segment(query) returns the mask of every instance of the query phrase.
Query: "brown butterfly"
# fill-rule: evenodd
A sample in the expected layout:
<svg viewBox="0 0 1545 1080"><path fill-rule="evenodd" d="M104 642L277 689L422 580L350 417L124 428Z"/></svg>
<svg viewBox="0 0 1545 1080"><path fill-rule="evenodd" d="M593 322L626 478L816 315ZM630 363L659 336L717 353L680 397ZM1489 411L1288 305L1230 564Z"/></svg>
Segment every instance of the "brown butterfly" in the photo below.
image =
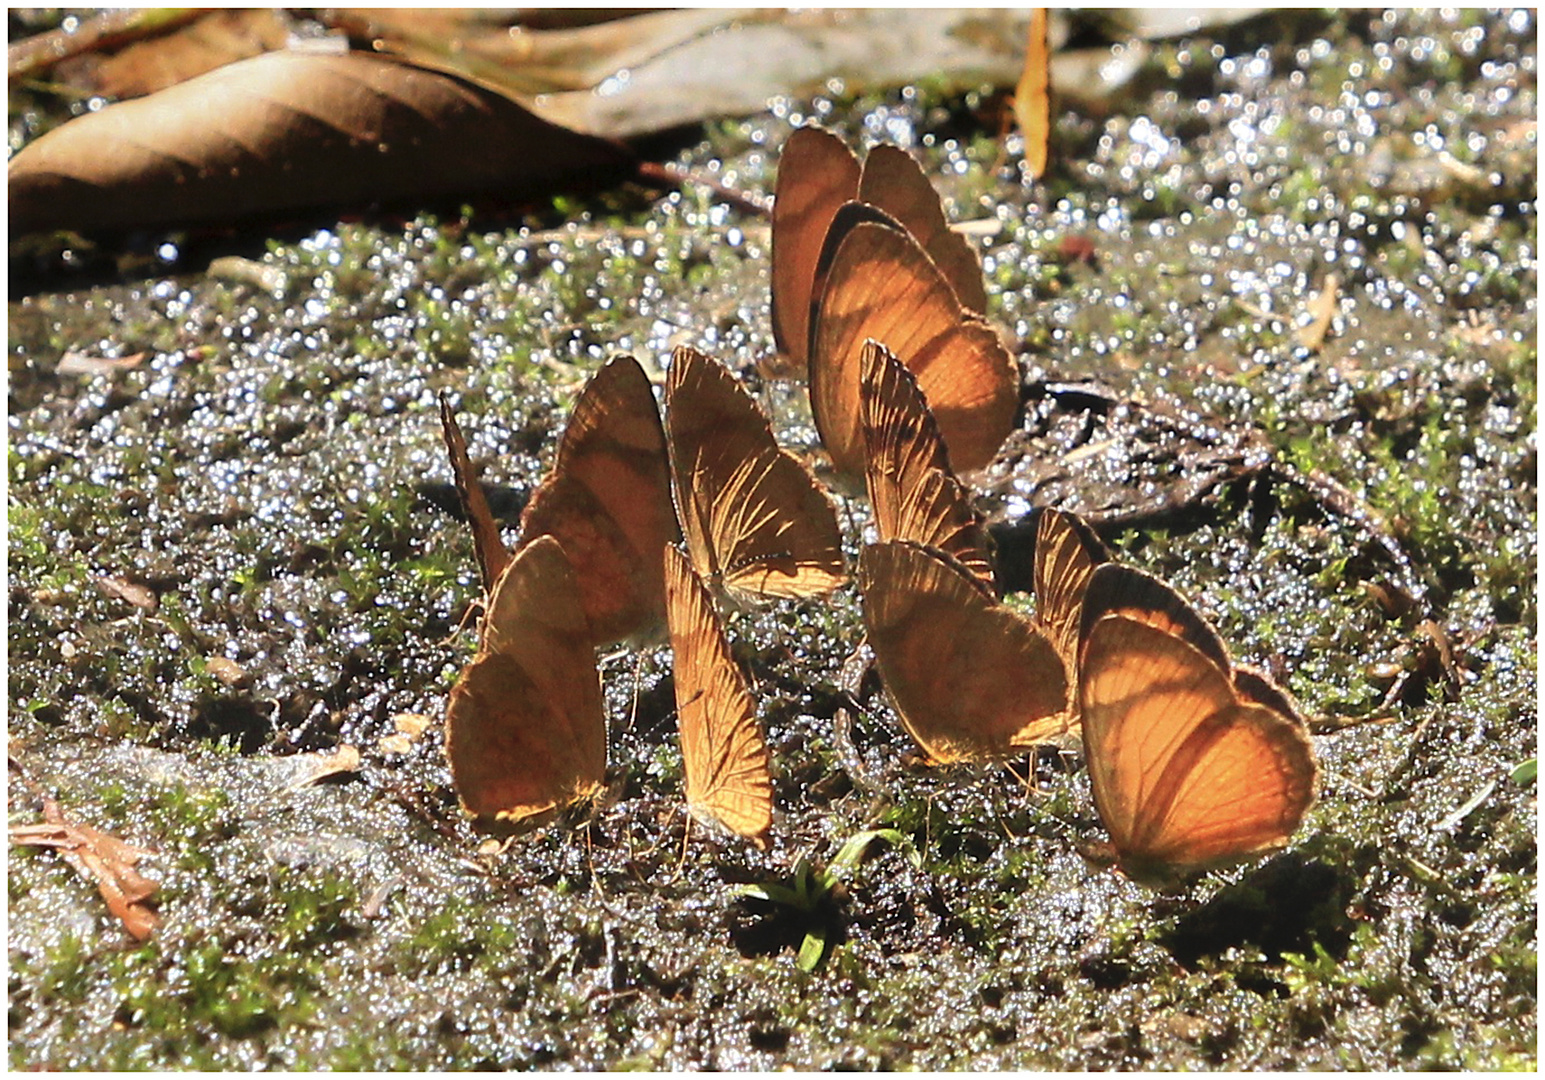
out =
<svg viewBox="0 0 1545 1080"><path fill-rule="evenodd" d="M990 464L1013 425L1018 405L1018 368L994 330L981 316L966 310L932 258L902 226L878 210L861 203L847 203L834 216L817 264L809 353L809 388L815 424L839 474L847 478L862 475L865 454L859 414L862 346L869 338L884 344L915 375L956 467L967 472Z"/></svg>
<svg viewBox="0 0 1545 1080"><path fill-rule="evenodd" d="M1110 551L1083 519L1068 512L1045 508L1038 512L1034 552L1033 585L1036 601L1036 619L1052 641L1067 670L1070 685L1076 682L1077 660L1086 590L1096 567L1111 560Z"/></svg>
<svg viewBox="0 0 1545 1080"><path fill-rule="evenodd" d="M966 239L948 227L938 195L913 158L898 147L883 146L872 149L863 165L838 137L816 126L795 129L781 151L772 220L772 292L773 326L778 349L799 364L807 363L812 290L823 241L839 208L846 202L857 201L875 206L900 223L930 255L964 306L975 312L985 312L986 300L981 264Z"/></svg>
<svg viewBox="0 0 1545 1080"><path fill-rule="evenodd" d="M462 807L484 827L509 827L591 795L603 785L606 760L606 732L602 696L590 628L580 602L579 583L561 544L551 537L539 537L519 550L509 562L489 595L478 652L452 689L446 715L446 753Z"/></svg>
<svg viewBox="0 0 1545 1080"><path fill-rule="evenodd" d="M705 578L735 593L766 598L825 595L846 580L839 532L832 504L799 459L778 447L766 418L756 403L721 364L694 349L676 348L667 377L666 398L669 457L678 514L693 566Z"/></svg>
<svg viewBox="0 0 1545 1080"><path fill-rule="evenodd" d="M665 439L653 393L644 371L632 357L618 355L598 371L579 394L560 442L552 469L526 505L521 520L521 546L544 534L558 537L578 575L582 602L597 646L656 633L664 624L663 574L656 554L661 546L680 537L671 500ZM467 458L465 442L447 406L442 404L442 419L459 494L474 531L475 548L488 591L509 558Z"/></svg>
<svg viewBox="0 0 1545 1080"><path fill-rule="evenodd" d="M952 557L901 539L868 546L862 552L858 574L865 625L884 683L907 731L937 764L1008 757L1023 749L1055 738L1068 730L1068 688L1064 667L1047 636L1021 615L987 595L976 578Z"/></svg>
<svg viewBox="0 0 1545 1080"><path fill-rule="evenodd" d="M1096 807L1111 837L1118 864L1136 881L1167 888L1199 871L1240 861L1285 846L1315 798L1319 771L1307 729L1289 696L1261 673L1232 666L1221 640L1203 618L1166 586L1132 569L1108 564L1094 571L1086 595L1078 693L1085 749Z"/></svg>
<svg viewBox="0 0 1545 1080"><path fill-rule="evenodd" d="M914 377L884 346L872 341L864 343L861 368L861 398L866 457L866 484L880 540L903 539L940 550L954 558L976 578L990 597L996 594L991 542L968 491L951 470L947 449Z"/></svg>
<svg viewBox="0 0 1545 1080"><path fill-rule="evenodd" d="M688 805L696 817L709 817L764 849L771 824L772 795L768 751L746 684L732 656L708 590L686 557L673 544L664 547L664 569L676 699Z"/></svg>

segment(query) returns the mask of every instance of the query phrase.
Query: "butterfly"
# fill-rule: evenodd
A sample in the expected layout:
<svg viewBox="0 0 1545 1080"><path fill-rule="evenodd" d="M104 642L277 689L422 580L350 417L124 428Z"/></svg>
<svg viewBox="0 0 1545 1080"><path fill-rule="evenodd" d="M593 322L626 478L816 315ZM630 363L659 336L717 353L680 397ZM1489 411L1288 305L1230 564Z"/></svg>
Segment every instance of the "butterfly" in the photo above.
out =
<svg viewBox="0 0 1545 1080"><path fill-rule="evenodd" d="M755 714L754 704L731 653L709 592L688 558L672 544L664 547L664 570L675 689L688 804L695 816L711 818L764 849L771 824L772 796L768 749Z"/></svg>
<svg viewBox="0 0 1545 1080"><path fill-rule="evenodd" d="M860 416L861 357L864 343L871 338L885 345L915 376L956 467L967 472L989 465L1013 426L1019 399L1019 370L993 328L981 316L966 309L934 261L905 227L872 206L852 201L839 208L826 235L817 264L809 341L809 390L816 427L840 477L862 476L865 455Z"/></svg>
<svg viewBox="0 0 1545 1080"><path fill-rule="evenodd" d="M489 595L477 655L463 670L450 695L446 716L446 754L462 807L484 827L507 828L592 795L603 785L606 762L606 732L602 694L590 628L581 604L579 581L560 542L544 535L523 546L506 565Z"/></svg>
<svg viewBox="0 0 1545 1080"><path fill-rule="evenodd" d="M812 288L823 242L839 207L854 200L880 208L915 237L948 281L963 305L975 312L985 312L986 300L981 264L968 242L948 227L938 195L911 155L894 146L879 146L870 151L863 165L838 137L816 126L796 128L782 147L772 218L772 302L774 335L779 350L803 366L807 361Z"/></svg>
<svg viewBox="0 0 1545 1080"><path fill-rule="evenodd" d="M990 596L996 596L991 542L968 492L950 467L948 452L915 378L884 346L871 340L864 344L861 362L861 406L866 453L865 480L880 540L905 539L946 552L966 568Z"/></svg>
<svg viewBox="0 0 1545 1080"><path fill-rule="evenodd" d="M664 625L664 592L658 548L680 537L670 496L668 460L658 409L647 377L633 357L617 356L595 373L578 396L560 442L552 469L527 503L519 525L521 546L544 534L558 537L578 574L581 599L597 646L651 634ZM486 590L490 590L508 556L467 458L465 441L444 403L442 417L456 481L472 530Z"/></svg>
<svg viewBox="0 0 1545 1080"><path fill-rule="evenodd" d="M1053 739L1067 731L1069 691L1065 669L1049 637L1029 620L991 597L971 572L950 556L904 539L866 546L861 554L858 576L865 627L885 686L906 730L934 762L978 761L1011 756L1023 749Z"/></svg>
<svg viewBox="0 0 1545 1080"><path fill-rule="evenodd" d="M1167 586L1131 568L1106 563L1093 571L1085 597L1077 693L1087 763L1097 810L1110 835L1118 865L1136 881L1167 888L1199 871L1236 862L1283 847L1301 822L1317 793L1319 770L1307 728L1290 697L1261 673L1232 665L1222 641L1201 616Z"/></svg>
<svg viewBox="0 0 1545 1080"><path fill-rule="evenodd" d="M778 447L767 419L754 400L719 362L691 348L675 349L666 384L666 427L670 466L678 514L693 567L702 576L734 593L762 597L816 596L830 592L846 580L840 536L832 504L799 459Z"/></svg>

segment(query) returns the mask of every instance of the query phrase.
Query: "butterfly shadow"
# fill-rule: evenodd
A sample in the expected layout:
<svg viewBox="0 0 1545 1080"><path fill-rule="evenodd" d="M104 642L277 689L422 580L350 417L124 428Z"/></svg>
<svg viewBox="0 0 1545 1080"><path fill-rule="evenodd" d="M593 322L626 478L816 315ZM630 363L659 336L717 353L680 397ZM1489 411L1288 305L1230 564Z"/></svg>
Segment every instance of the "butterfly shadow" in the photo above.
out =
<svg viewBox="0 0 1545 1080"><path fill-rule="evenodd" d="M1334 865L1296 853L1284 853L1263 864L1201 905L1181 916L1157 939L1183 967L1193 970L1205 959L1216 957L1233 948L1255 947L1273 964L1281 961L1285 953L1313 954L1317 945L1336 960L1344 957L1351 941L1352 923L1344 913L1353 891L1353 881Z"/></svg>

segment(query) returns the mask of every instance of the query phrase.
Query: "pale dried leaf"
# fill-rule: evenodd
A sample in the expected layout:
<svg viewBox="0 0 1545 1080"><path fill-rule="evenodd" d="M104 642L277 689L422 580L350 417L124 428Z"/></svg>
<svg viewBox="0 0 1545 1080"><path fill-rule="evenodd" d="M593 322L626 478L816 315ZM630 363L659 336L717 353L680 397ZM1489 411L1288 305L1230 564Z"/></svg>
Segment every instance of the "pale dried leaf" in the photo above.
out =
<svg viewBox="0 0 1545 1080"><path fill-rule="evenodd" d="M285 787L285 791L294 791L332 776L359 771L360 755L358 749L352 745L342 744L332 750L298 755L290 759L294 777Z"/></svg>

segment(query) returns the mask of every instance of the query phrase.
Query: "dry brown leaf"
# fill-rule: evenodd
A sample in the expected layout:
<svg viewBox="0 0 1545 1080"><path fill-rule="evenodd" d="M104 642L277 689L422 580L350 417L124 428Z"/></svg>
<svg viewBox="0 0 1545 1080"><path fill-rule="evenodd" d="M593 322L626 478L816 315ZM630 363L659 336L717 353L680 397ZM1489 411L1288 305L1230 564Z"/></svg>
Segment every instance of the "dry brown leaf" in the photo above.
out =
<svg viewBox="0 0 1545 1080"><path fill-rule="evenodd" d="M1015 91L1014 113L1023 137L1026 172L1030 179L1037 180L1044 175L1049 161L1051 124L1051 81L1049 31L1049 14L1046 8L1038 8L1031 11L1024 67Z"/></svg>
<svg viewBox="0 0 1545 1080"><path fill-rule="evenodd" d="M236 688L251 682L247 671L235 662L223 656L213 656L206 659L205 672L228 687Z"/></svg>
<svg viewBox="0 0 1545 1080"><path fill-rule="evenodd" d="M158 597L153 590L144 585L130 581L124 577L102 576L96 579L97 586L105 595L122 600L146 612L154 612L158 607Z"/></svg>
<svg viewBox="0 0 1545 1080"><path fill-rule="evenodd" d="M92 76L98 92L117 99L143 96L169 87L230 63L286 47L289 26L274 9L228 9L208 12L196 20L169 33L129 45L113 55L100 59Z"/></svg>
<svg viewBox="0 0 1545 1080"><path fill-rule="evenodd" d="M7 170L11 235L54 229L88 230L235 220L256 215L326 206L364 207L413 199L496 191L507 197L527 196L576 182L592 183L633 170L633 158L622 146L553 126L507 99L456 78L380 57L276 52L229 65L161 92L75 118L15 154Z"/></svg>
<svg viewBox="0 0 1545 1080"><path fill-rule="evenodd" d="M132 869L139 859L153 852L134 846L89 826L66 822L53 799L44 799L44 823L10 827L9 836L11 844L55 848L77 872L95 882L110 911L138 941L147 940L159 923L159 918L147 904L158 888L157 883Z"/></svg>

